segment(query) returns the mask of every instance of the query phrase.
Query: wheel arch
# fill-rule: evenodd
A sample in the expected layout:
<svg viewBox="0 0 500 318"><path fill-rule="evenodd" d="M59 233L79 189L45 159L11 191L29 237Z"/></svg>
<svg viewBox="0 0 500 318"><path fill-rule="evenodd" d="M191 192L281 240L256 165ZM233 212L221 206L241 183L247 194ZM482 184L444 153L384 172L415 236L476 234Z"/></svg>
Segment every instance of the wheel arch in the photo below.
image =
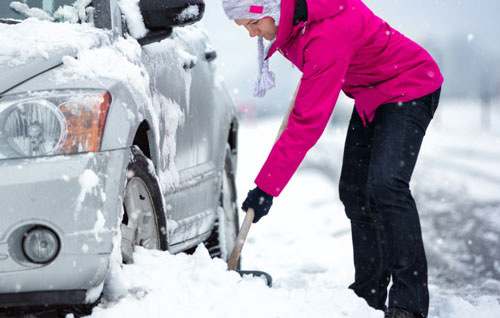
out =
<svg viewBox="0 0 500 318"><path fill-rule="evenodd" d="M151 153L151 148L150 135L149 137L150 131L150 126L147 120L143 120L138 126L131 146L137 146L143 153L146 157L152 160Z"/></svg>
<svg viewBox="0 0 500 318"><path fill-rule="evenodd" d="M159 180L153 175L150 173L147 175L151 175L149 181L156 184L157 188L157 192L151 192L152 198L157 206L155 206L159 211L156 217L160 240L160 250L168 250L168 239L166 227L167 227L166 216L165 211L166 207L160 185L158 182ZM145 171L152 171L146 167L152 163L146 156L142 150L136 145L132 145L130 149L131 153L133 157L132 161L128 164L127 170L130 169L130 165L134 162L136 166L142 166ZM125 208L123 216L124 220L129 217Z"/></svg>

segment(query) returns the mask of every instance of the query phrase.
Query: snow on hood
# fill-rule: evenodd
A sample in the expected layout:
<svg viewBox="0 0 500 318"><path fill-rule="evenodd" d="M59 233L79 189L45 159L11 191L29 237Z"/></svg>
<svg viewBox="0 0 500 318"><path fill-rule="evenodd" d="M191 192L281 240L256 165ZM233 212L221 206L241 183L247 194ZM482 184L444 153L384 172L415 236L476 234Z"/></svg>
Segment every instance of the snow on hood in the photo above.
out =
<svg viewBox="0 0 500 318"><path fill-rule="evenodd" d="M16 66L24 64L37 57L42 57L47 59L50 53L70 48L74 53L86 49L110 42L111 32L87 25L66 23L52 23L48 21L43 21L33 18L29 18L20 23L11 25L7 24L0 24L0 40L2 44L0 47L0 64L11 66Z"/></svg>
<svg viewBox="0 0 500 318"><path fill-rule="evenodd" d="M75 56L81 51L111 43L111 32L93 27L89 25L62 23L54 23L33 18L29 18L17 24L0 24L0 67L2 71L0 75L0 93L35 75L60 64L63 56L67 55Z"/></svg>

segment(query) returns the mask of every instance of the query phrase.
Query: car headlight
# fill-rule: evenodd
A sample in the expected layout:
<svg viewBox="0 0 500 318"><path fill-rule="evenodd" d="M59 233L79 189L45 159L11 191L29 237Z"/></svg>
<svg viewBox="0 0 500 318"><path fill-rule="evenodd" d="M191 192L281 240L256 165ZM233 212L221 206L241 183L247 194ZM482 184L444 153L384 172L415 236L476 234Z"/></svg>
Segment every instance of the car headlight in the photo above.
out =
<svg viewBox="0 0 500 318"><path fill-rule="evenodd" d="M66 125L63 113L54 105L44 100L37 100L19 103L12 107L6 119L4 127L4 131L7 141L14 151L25 156L34 156L51 154L60 149L66 130Z"/></svg>
<svg viewBox="0 0 500 318"><path fill-rule="evenodd" d="M34 263L43 264L48 263L54 259L57 255L59 250L59 241L55 233L51 230L45 227L36 227L26 233L23 242L23 249L24 253L28 260Z"/></svg>
<svg viewBox="0 0 500 318"><path fill-rule="evenodd" d="M5 99L0 100L0 157L8 158L29 157L99 151L103 130L111 99L109 93L105 91L87 90L89 91L63 91L39 92L33 93L29 96L23 95L9 96Z"/></svg>

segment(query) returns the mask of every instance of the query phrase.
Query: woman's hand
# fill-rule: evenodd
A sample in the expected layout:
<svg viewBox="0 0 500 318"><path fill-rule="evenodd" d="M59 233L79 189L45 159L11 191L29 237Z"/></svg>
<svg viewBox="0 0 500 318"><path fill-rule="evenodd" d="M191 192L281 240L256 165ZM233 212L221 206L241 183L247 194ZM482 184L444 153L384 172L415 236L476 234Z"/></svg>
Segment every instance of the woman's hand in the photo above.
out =
<svg viewBox="0 0 500 318"><path fill-rule="evenodd" d="M272 204L273 196L268 194L259 188L257 187L254 189L249 191L246 199L242 204L242 210L246 211L250 208L254 209L255 215L253 223L258 223L259 219L268 214Z"/></svg>

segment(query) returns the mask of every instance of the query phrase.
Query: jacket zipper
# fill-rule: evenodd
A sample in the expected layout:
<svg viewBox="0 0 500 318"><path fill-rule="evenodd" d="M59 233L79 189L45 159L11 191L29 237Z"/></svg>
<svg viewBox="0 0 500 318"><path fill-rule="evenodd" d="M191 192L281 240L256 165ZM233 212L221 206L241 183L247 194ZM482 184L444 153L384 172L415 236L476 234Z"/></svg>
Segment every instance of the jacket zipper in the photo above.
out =
<svg viewBox="0 0 500 318"><path fill-rule="evenodd" d="M307 21L306 21L303 26L301 33L302 37L304 35L307 25Z"/></svg>

